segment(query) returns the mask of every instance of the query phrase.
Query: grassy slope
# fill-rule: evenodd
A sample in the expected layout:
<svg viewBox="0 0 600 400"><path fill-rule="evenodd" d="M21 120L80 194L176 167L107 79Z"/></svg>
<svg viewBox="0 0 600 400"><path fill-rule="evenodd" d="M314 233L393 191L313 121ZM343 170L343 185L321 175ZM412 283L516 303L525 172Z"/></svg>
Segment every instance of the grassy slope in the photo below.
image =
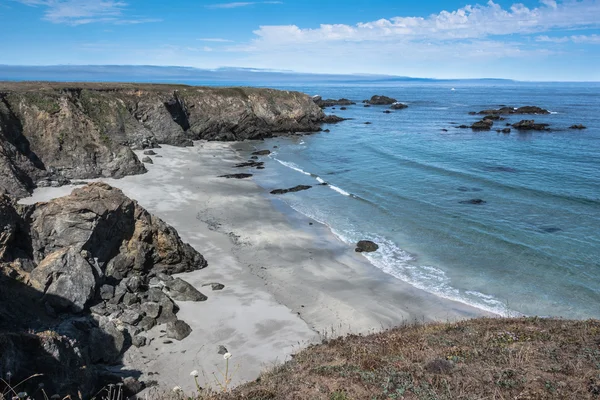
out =
<svg viewBox="0 0 600 400"><path fill-rule="evenodd" d="M518 319L477 319L453 323L406 326L367 336L353 336L331 340L300 352L291 361L263 375L256 381L237 388L233 393L206 398L213 399L324 399L331 400L362 399L600 399L600 320L574 321L533 318Z"/></svg>

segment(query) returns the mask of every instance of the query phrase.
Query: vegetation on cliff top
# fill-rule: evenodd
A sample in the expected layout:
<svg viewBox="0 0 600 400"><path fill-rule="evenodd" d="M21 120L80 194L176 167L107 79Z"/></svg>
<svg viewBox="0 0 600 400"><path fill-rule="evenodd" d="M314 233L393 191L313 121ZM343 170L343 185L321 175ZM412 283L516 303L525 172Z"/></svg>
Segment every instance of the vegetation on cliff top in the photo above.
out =
<svg viewBox="0 0 600 400"><path fill-rule="evenodd" d="M324 399L329 400L392 399L447 400L470 399L600 399L600 320L574 321L534 318L499 319L477 319L458 322L420 325L407 325L384 332L366 336L356 335L330 340L302 351L286 363L264 374L256 381L236 388L234 392L199 398L224 400L237 399Z"/></svg>

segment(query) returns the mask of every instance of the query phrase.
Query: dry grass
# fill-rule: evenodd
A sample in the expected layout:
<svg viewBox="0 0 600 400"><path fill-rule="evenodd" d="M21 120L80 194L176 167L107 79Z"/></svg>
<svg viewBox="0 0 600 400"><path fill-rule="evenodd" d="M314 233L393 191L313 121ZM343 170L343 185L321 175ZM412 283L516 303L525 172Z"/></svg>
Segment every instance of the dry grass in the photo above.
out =
<svg viewBox="0 0 600 400"><path fill-rule="evenodd" d="M354 335L329 341L302 351L289 362L261 376L257 381L239 387L231 393L204 397L204 399L226 400L231 399L312 399L343 400L355 399L453 399L600 399L600 320L574 321L533 318L515 319L477 319L454 323L405 326L369 336Z"/></svg>

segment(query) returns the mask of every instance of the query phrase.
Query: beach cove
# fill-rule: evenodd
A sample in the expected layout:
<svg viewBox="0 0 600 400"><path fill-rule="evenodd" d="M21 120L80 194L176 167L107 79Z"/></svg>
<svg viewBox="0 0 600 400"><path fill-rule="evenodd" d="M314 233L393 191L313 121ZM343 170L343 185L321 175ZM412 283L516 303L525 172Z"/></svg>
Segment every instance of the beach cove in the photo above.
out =
<svg viewBox="0 0 600 400"><path fill-rule="evenodd" d="M297 213L249 179L226 179L218 176L244 171L232 167L243 160L233 144L198 141L193 147L176 147L165 145L158 149L146 174L116 179L98 179L117 188L178 230L183 241L189 243L208 260L208 268L179 276L208 296L208 301L200 303L177 302L180 308L178 316L192 327L192 334L181 342L165 343L160 327L153 329L148 337L149 345L139 348L132 347L124 356L125 368L138 369L144 373L142 379L159 384L149 391L157 393L179 385L187 392L196 390L190 371L199 370L201 383L213 382L212 373L223 367L223 357L217 351L222 344L233 354L232 360L237 369L233 385L255 379L265 369L286 361L297 351L324 338L351 333L368 333L410 322L449 321L491 314L466 305L437 297L396 279L373 266L351 247L341 241L325 226ZM56 188L39 188L21 203L34 203L69 194L74 186ZM213 291L205 285L217 282L226 286L222 291ZM257 149L268 148L267 142L251 142Z"/></svg>

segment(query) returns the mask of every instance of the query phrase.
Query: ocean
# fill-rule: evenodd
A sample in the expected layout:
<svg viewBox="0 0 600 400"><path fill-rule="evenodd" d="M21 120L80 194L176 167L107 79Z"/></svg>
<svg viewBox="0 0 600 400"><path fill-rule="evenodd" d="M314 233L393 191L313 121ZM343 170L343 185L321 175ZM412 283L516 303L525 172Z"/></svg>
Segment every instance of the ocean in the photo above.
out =
<svg viewBox="0 0 600 400"><path fill-rule="evenodd" d="M503 315L558 316L572 318L600 318L600 83L520 83L488 82L416 82L287 86L277 87L284 90L296 90L326 98L348 98L358 103L344 110L327 108L325 112L352 119L335 125L323 126L331 131L305 136L275 138L255 145L257 149L269 148L272 152L264 170L253 170L255 181L267 191L303 184L314 186L309 190L278 197L295 210L327 225L342 240L350 245L362 239L371 239L380 245L379 251L365 255L374 267L428 292ZM550 115L511 115L504 121L497 121L491 131L476 132L456 127L461 124L469 125L481 118L468 113L502 106L536 105L551 111ZM494 131L523 118L550 124L551 132L513 132L505 134ZM409 106L386 115L387 106L362 107L361 101L376 94L390 96ZM585 124L586 130L567 129L574 124ZM482 199L485 204L463 204L473 199Z"/></svg>

